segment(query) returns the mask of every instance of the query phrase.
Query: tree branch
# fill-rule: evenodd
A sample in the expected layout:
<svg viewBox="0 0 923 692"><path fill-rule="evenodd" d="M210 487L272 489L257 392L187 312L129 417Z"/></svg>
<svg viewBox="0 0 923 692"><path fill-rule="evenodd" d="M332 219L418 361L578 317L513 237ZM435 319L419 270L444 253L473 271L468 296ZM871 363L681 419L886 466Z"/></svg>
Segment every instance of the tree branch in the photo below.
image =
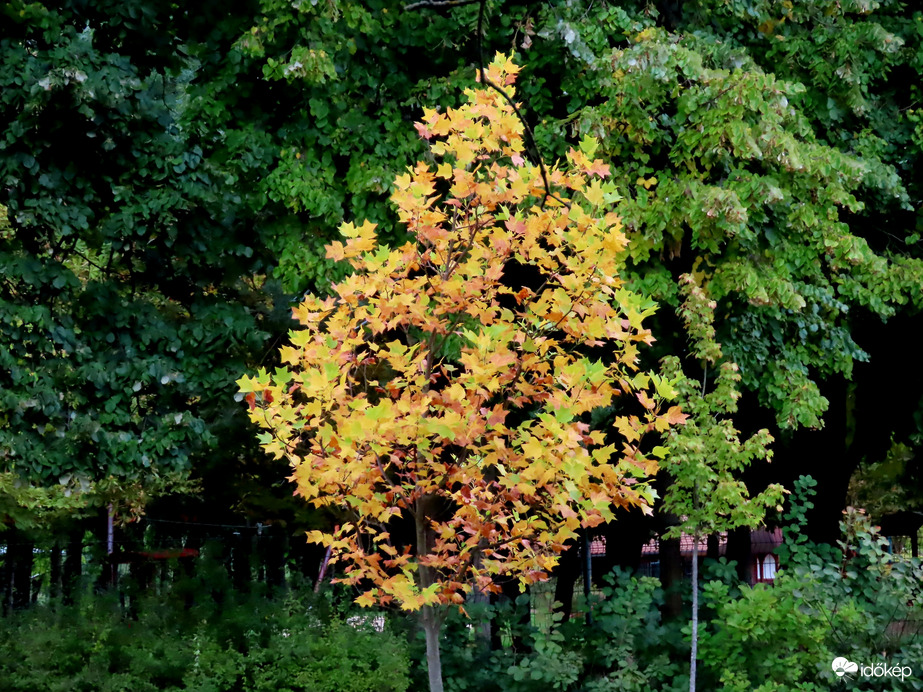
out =
<svg viewBox="0 0 923 692"><path fill-rule="evenodd" d="M412 10L420 8L428 8L426 7L436 8L453 7L466 5L481 2L481 0L419 0L404 6L404 10Z"/></svg>
<svg viewBox="0 0 923 692"><path fill-rule="evenodd" d="M479 81L499 93L510 106L523 126L525 136L530 156L539 168L545 191L540 207L544 209L547 199L551 197L570 210L570 204L551 192L546 168L539 151L531 128L526 121L520 109L508 94L499 86L487 78L485 68L485 62L483 48L483 28L486 0L479 0L479 6L477 26L477 44Z"/></svg>

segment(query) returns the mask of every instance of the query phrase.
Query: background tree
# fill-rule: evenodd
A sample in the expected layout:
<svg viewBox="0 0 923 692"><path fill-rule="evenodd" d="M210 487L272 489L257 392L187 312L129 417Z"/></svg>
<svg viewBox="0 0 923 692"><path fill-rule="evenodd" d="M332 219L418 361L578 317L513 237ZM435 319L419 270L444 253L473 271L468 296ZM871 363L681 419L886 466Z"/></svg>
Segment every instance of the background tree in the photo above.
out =
<svg viewBox="0 0 923 692"><path fill-rule="evenodd" d="M177 11L173 3L61 3L55 6L14 2L3 5L0 33L0 196L7 220L0 231L0 389L0 469L26 485L57 486L69 493L94 491L93 507L124 503L124 510L171 490L182 490L194 468L198 479L256 453L233 399L233 372L262 359L265 338L287 322L282 298L266 280L269 258L257 228L256 197L245 194L254 169L231 157L217 133L195 122L203 92L215 92L216 57L224 54L248 15ZM25 542L13 530L7 536L10 543Z"/></svg>
<svg viewBox="0 0 923 692"><path fill-rule="evenodd" d="M364 180L369 151L387 172L401 169L414 146L388 139L423 99L452 106L453 87L466 79L459 65L477 60L478 10L485 6L482 41L487 50L515 45L528 57L520 92L540 151L553 159L586 134L599 137L621 194L626 231L634 239L627 277L634 287L659 299L657 356L686 352L686 331L676 311L681 301L679 276L693 272L709 297L717 302L719 338L728 357L739 364L744 395L738 419L746 431L770 428L781 453L771 472L756 469L747 475L756 487L791 479L834 450L842 465L819 464L818 479L830 490L817 505L811 529L818 538L834 540L850 473L863 459L882 457L894 430L903 440L918 427L920 398L912 387L901 391L903 415L885 420L879 415L884 373L919 318L920 292L918 130L912 84L921 64L919 14L896 3L795 3L789 9L762 2L740 7L707 1L694 4L627 2L429 4L404 11L395 3L338 3L297 8L267 0L246 42L255 58L264 57L268 78L300 84L311 97L291 112L310 114L313 102L323 112L302 122L302 130L355 151L335 166L348 180ZM375 189L356 187L336 209L365 206L385 238L402 233L375 199ZM279 168L275 183L300 194L307 210L316 164L301 164L297 147L293 165ZM285 69L299 62L295 50L323 55L329 69ZM326 219L312 217L318 245L330 236ZM282 256L309 251L296 237ZM385 64L394 66L381 81L371 77ZM351 74L368 87L354 88L343 81ZM910 363L907 376L916 383L922 374ZM387 37L370 43L360 31ZM427 73L416 56L423 54L433 73ZM373 113L378 118L359 127L358 120Z"/></svg>
<svg viewBox="0 0 923 692"><path fill-rule="evenodd" d="M682 290L685 298L680 308L680 314L693 338L692 352L703 364L702 382L685 377L679 359L673 355L663 361L663 374L676 383L680 399L689 418L683 427L671 430L668 436L671 455L662 465L661 472L669 478L662 509L679 518L679 522L665 533L665 538L680 539L684 534L692 538L690 692L696 690L699 613L699 544L704 537L742 527L755 528L763 523L767 510L773 507L780 509L784 488L777 483L752 497L741 478L741 473L755 460L770 460L772 438L765 428L744 441L729 416L735 414L740 396L738 366L731 362L722 362L721 346L715 341L714 316L715 302L708 299L689 275L682 277ZM717 369L712 390L707 392L709 368Z"/></svg>
<svg viewBox="0 0 923 692"><path fill-rule="evenodd" d="M691 272L716 305L718 337L727 356L739 364L745 396L739 419L746 430L772 429L781 463L749 475L759 488L774 480L789 481L810 464L826 491L809 525L815 537L834 540L850 474L863 459L883 455L895 430L903 439L919 424L920 399L916 389L901 390L900 420L882 417L883 373L919 320L921 273L919 241L920 180L911 162L919 156L910 75L919 73L920 59L919 15L898 4L796 3L787 11L767 2L738 7L705 2L650 10L650 5L597 3L548 6L534 16L534 46L563 42L564 54L555 59L566 117L549 117L537 126L539 145L550 147L564 136L600 135L620 186L626 230L633 241L628 274L634 285L661 300L657 331L665 352L684 353L687 334L675 311L681 300L679 277ZM907 376L917 383L921 372L910 362Z"/></svg>

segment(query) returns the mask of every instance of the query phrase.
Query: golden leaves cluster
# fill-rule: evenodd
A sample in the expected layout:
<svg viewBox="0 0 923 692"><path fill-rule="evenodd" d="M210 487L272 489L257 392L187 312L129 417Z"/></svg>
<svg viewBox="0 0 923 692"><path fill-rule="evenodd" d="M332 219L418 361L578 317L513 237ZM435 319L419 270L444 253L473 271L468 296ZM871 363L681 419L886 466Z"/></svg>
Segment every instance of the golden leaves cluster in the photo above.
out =
<svg viewBox="0 0 923 692"><path fill-rule="evenodd" d="M522 124L505 98L495 90L468 89L466 105L443 113L427 109L416 131L430 142L435 163L419 163L395 179L392 199L413 240L396 249L378 245L373 223L342 226L343 240L328 245L328 257L349 262L355 271L326 298L309 296L293 313L301 325L281 352L283 369L240 380L267 451L291 461L297 492L313 503L351 509L356 519L329 535L315 532L310 538L332 547L345 566L347 582L371 586L360 602L396 602L409 609L436 603L460 603L470 589L492 590L497 575L516 575L526 583L544 579L565 544L579 529L613 519L613 507L650 505L644 480L656 471L656 462L638 451L642 434L683 420L676 406L662 414L659 403L670 396L670 384L637 370L638 346L654 340L641 322L655 310L652 303L624 288L619 277L626 243L618 215L606 209L616 197L605 164L593 158L593 140L568 153L566 165L547 169L548 191L540 168L525 160ZM589 428L589 412L612 404L620 397L631 397L639 414L620 416L611 434ZM421 519L427 539L408 547L392 536L397 516ZM517 66L499 54L486 73L512 99Z"/></svg>

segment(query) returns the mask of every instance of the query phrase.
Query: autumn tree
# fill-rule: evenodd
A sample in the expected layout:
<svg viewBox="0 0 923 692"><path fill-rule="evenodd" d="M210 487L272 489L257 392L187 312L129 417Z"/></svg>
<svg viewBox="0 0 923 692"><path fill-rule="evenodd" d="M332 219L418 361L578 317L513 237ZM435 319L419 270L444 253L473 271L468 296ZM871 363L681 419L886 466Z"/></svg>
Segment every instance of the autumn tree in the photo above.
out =
<svg viewBox="0 0 923 692"><path fill-rule="evenodd" d="M589 138L567 154L567 166L547 169L524 158L523 126L513 107L517 65L500 54L485 72L491 88L466 90L467 104L443 113L428 108L415 128L431 145L433 163L421 162L397 178L392 199L413 240L393 249L377 243L374 223L343 225L344 240L327 246L328 257L349 262L355 273L334 286L331 297L308 296L293 313L301 325L281 351L282 369L239 380L267 452L290 461L298 494L318 506L347 506L355 517L330 534L312 532L310 539L332 547L344 566L342 580L360 589L359 604L399 604L404 610L420 610L426 641L431 690L442 690L438 638L445 605L462 604L470 590L496 591L496 578L517 577L526 584L545 579L565 544L580 529L614 519L614 508L637 506L650 510L651 493L644 481L657 470L660 447L643 454L639 442L646 431L664 432L684 418L676 406L662 413L661 402L674 396L670 382L637 369L639 346L654 340L642 321L655 310L651 301L624 288L619 276L626 245L618 215L606 210L613 198L608 166L593 157L597 145ZM616 420L618 434L590 428L588 413L629 399ZM413 522L415 541L404 546L396 535L402 519Z"/></svg>

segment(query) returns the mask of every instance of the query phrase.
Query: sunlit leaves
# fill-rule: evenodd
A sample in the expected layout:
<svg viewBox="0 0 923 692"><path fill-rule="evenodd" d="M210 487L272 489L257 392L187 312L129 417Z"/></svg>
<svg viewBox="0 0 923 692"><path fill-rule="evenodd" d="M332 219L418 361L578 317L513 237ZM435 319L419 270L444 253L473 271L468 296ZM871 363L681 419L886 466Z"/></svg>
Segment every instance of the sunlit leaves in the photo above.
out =
<svg viewBox="0 0 923 692"><path fill-rule="evenodd" d="M613 506L640 506L648 511L652 495L643 483L658 467L638 446L644 434L684 422L676 407L662 415L660 403L674 394L671 383L638 373L638 346L654 340L642 322L654 312L654 304L624 287L619 279L627 241L610 204L617 198L607 165L592 156L597 144L589 139L568 155L568 167L548 169L549 190L538 167L523 158L522 126L508 102L493 90L473 89L460 109L426 110L416 132L429 141L436 161L417 164L396 177L392 200L413 241L395 248L377 245L373 224L343 225L343 240L328 245L328 258L349 261L356 273L332 287L331 298L308 297L293 313L301 325L281 353L285 370L241 378L239 385L251 404L251 419L271 433L263 447L290 460L298 492L315 504L348 507L357 519L331 534L310 536L335 550L351 584L372 585L360 602L396 602L408 610L435 603L458 603L471 588L493 590L496 576L513 574L528 583L544 578L568 539L580 528L611 520ZM624 443L617 447L588 425L588 413L623 398L636 402L616 424ZM411 547L391 543L393 516L415 516L427 539ZM512 97L517 66L499 54L486 73ZM605 362L587 355L593 348L606 348Z"/></svg>

